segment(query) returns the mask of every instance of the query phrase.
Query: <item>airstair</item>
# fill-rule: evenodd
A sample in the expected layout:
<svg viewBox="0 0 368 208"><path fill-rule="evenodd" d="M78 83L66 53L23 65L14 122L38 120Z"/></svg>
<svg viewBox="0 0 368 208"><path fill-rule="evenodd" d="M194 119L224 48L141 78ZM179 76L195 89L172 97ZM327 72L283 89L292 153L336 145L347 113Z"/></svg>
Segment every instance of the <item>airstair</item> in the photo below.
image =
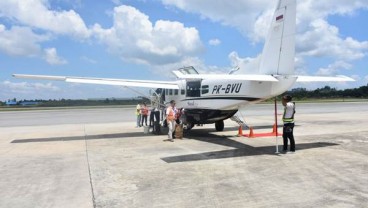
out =
<svg viewBox="0 0 368 208"><path fill-rule="evenodd" d="M151 88L150 92L150 96L149 98L151 102L151 106L155 108L160 109L165 108L164 102L164 98L165 92L164 94L164 89L160 89L152 90Z"/></svg>
<svg viewBox="0 0 368 208"><path fill-rule="evenodd" d="M235 114L236 115L233 115L230 119L235 122L240 126L242 126L243 130L245 128L249 129L249 127L239 116Z"/></svg>

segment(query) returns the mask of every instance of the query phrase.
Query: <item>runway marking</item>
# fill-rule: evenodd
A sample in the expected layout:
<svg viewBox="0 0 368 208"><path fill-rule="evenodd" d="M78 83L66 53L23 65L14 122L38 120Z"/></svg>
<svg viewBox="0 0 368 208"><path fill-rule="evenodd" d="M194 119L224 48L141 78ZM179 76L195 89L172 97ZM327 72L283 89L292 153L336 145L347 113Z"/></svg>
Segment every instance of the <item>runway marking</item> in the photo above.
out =
<svg viewBox="0 0 368 208"><path fill-rule="evenodd" d="M88 166L88 170L90 183L92 195L92 199L93 205L94 208L96 207L95 198L93 186L91 174L89 159L88 151L87 138L86 134L85 125L84 126L84 132L85 144L86 158Z"/></svg>

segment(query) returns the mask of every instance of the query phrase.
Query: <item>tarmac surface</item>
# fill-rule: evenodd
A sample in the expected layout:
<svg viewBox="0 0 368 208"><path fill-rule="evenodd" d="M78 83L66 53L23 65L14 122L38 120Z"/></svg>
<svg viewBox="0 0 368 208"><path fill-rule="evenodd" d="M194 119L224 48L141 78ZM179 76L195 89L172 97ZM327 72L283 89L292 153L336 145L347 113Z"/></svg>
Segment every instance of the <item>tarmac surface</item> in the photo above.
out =
<svg viewBox="0 0 368 208"><path fill-rule="evenodd" d="M167 135L143 134L143 128L135 128L135 120L134 109L121 109L117 108L27 111L0 112L0 207L180 207L351 207L368 207L368 102L338 103L297 104L295 133L296 143L296 154L275 154L276 137L251 138L237 137L237 124L229 120L225 122L225 131L216 133L213 125L197 127L185 134L183 140L177 139L173 142L163 142ZM254 127L254 132L271 132L273 123L273 105L259 104L244 108L239 115L244 116L247 124ZM278 137L278 142L281 151L282 138ZM279 106L279 120L283 109Z"/></svg>

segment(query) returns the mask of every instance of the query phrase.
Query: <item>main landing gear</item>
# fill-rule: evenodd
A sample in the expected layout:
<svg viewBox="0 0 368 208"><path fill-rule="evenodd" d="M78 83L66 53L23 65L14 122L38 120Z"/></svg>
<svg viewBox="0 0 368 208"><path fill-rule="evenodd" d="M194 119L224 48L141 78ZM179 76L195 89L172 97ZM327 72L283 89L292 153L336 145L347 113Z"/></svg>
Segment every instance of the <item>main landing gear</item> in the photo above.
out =
<svg viewBox="0 0 368 208"><path fill-rule="evenodd" d="M215 123L215 127L217 131L223 131L224 129L224 121L222 120L220 121L216 121Z"/></svg>

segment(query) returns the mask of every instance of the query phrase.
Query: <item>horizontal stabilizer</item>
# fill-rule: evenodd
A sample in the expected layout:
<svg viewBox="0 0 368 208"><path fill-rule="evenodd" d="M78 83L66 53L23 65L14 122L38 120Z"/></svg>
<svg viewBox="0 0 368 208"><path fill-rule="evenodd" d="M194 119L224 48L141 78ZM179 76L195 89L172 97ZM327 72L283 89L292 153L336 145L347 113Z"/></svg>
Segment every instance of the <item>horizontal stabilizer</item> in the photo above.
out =
<svg viewBox="0 0 368 208"><path fill-rule="evenodd" d="M349 77L341 75L334 77L315 76L297 76L297 82L342 82L351 81L355 81L355 80Z"/></svg>
<svg viewBox="0 0 368 208"><path fill-rule="evenodd" d="M179 89L179 87L176 82L164 81L139 80L116 79L102 78L77 77L58 76L38 75L13 74L15 75L12 75L16 78L36 79L49 80L58 81L62 81L74 83L100 84L105 85L127 86L132 87L158 88L173 89Z"/></svg>
<svg viewBox="0 0 368 208"><path fill-rule="evenodd" d="M276 78L271 75L260 75L256 74L252 75L242 74L184 74L179 71L173 71L173 72L177 78L182 79L207 79L230 80L239 80L258 81L279 82Z"/></svg>

